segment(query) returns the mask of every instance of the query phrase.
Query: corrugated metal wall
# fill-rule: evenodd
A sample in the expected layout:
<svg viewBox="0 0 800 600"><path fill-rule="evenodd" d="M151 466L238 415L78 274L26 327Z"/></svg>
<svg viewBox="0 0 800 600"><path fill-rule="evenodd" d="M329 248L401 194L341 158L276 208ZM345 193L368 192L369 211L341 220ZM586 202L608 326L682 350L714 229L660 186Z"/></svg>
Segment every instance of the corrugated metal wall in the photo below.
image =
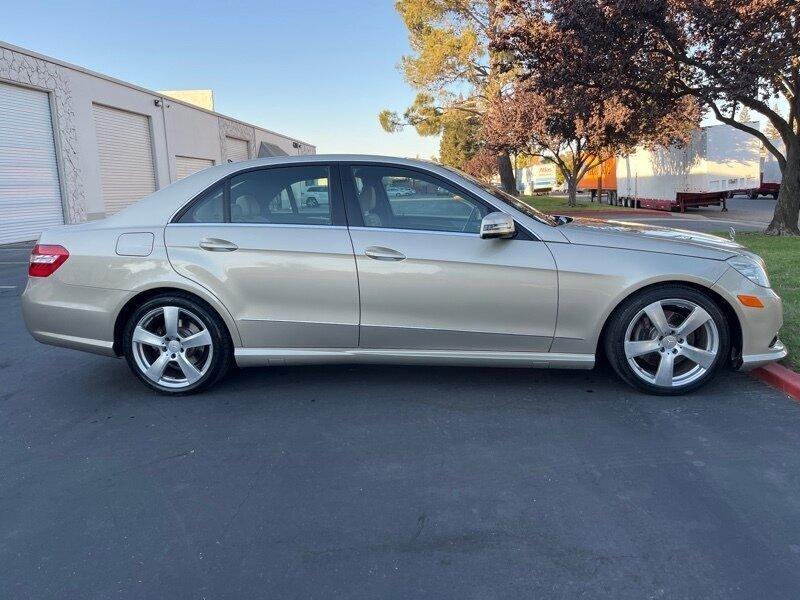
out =
<svg viewBox="0 0 800 600"><path fill-rule="evenodd" d="M245 140L226 136L225 141L227 158L229 162L237 162L247 160L249 159L248 142Z"/></svg>
<svg viewBox="0 0 800 600"><path fill-rule="evenodd" d="M154 192L156 188L150 124L147 116L128 112L95 104L93 110L99 157L101 178L101 188L107 216L113 214L141 198Z"/></svg>
<svg viewBox="0 0 800 600"><path fill-rule="evenodd" d="M0 244L36 239L43 229L63 224L64 220L49 97L48 93L17 86L0 83Z"/></svg>
<svg viewBox="0 0 800 600"><path fill-rule="evenodd" d="M214 164L213 160L176 155L175 159L176 173L176 178L181 179L206 168L213 166Z"/></svg>

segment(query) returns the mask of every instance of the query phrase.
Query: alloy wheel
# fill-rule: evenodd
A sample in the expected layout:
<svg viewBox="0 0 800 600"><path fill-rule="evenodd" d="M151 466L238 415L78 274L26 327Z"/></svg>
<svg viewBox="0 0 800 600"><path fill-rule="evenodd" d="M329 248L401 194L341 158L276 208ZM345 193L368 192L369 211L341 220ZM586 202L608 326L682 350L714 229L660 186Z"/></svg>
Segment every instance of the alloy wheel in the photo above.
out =
<svg viewBox="0 0 800 600"><path fill-rule="evenodd" d="M213 350L213 343L211 335L207 327L192 311L176 306L164 306L155 308L140 318L133 331L132 342L133 356L137 366L148 379L161 386L173 389L185 388L195 383L204 376L212 364Z"/></svg>
<svg viewBox="0 0 800 600"><path fill-rule="evenodd" d="M647 383L662 387L673 388L685 386L703 377L715 364L720 348L720 337L718 328L713 318L704 308L692 301L683 299L665 299L651 303L638 312L629 324L625 335L624 350L627 361L636 376Z"/></svg>

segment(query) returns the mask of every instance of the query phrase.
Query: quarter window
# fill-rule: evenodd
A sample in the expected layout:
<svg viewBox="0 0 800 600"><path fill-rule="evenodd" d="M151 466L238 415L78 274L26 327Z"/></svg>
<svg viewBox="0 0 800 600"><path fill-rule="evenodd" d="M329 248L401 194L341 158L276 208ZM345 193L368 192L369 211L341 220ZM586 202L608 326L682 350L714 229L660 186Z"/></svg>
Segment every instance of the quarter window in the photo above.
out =
<svg viewBox="0 0 800 600"><path fill-rule="evenodd" d="M207 191L199 198L193 202L180 218L178 222L183 223L220 223L224 222L224 189L222 184L218 184Z"/></svg>
<svg viewBox="0 0 800 600"><path fill-rule="evenodd" d="M465 196L457 190L437 179L415 171L398 168L375 166L355 166L350 169L365 227L374 227L450 232L479 233L481 219L490 212L489 207L474 199Z"/></svg>

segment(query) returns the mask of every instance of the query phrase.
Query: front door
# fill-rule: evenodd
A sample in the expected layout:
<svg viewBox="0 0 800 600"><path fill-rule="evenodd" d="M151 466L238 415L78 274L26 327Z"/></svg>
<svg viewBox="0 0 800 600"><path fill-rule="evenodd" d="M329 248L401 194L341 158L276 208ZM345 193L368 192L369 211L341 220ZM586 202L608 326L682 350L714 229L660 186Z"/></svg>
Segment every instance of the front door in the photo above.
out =
<svg viewBox="0 0 800 600"><path fill-rule="evenodd" d="M555 263L547 246L522 230L516 239L480 239L479 232L481 218L496 209L427 172L390 166L355 164L343 167L344 188L348 198L348 216L359 276L361 305L360 347L375 349L405 349L548 352L554 335L557 304L557 279Z"/></svg>
<svg viewBox="0 0 800 600"><path fill-rule="evenodd" d="M351 242L347 230L338 182L331 181L331 166L323 164L297 166L280 166L248 170L232 176L209 190L187 207L166 229L166 243L170 260L177 271L214 292L235 318L245 347L258 348L352 348L357 346L359 309L358 284ZM330 201L310 205L301 200L310 187L323 187L330 191Z"/></svg>

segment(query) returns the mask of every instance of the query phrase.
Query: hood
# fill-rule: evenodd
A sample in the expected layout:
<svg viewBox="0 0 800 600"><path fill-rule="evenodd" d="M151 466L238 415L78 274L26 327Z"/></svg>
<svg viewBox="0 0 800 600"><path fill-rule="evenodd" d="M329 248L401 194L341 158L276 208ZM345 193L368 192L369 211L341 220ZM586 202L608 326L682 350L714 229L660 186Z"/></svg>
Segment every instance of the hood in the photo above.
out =
<svg viewBox="0 0 800 600"><path fill-rule="evenodd" d="M735 255L748 253L743 246L733 241L719 236L679 229L621 221L584 218L575 218L558 228L571 243L590 246L597 246L655 252L720 260L725 260Z"/></svg>

